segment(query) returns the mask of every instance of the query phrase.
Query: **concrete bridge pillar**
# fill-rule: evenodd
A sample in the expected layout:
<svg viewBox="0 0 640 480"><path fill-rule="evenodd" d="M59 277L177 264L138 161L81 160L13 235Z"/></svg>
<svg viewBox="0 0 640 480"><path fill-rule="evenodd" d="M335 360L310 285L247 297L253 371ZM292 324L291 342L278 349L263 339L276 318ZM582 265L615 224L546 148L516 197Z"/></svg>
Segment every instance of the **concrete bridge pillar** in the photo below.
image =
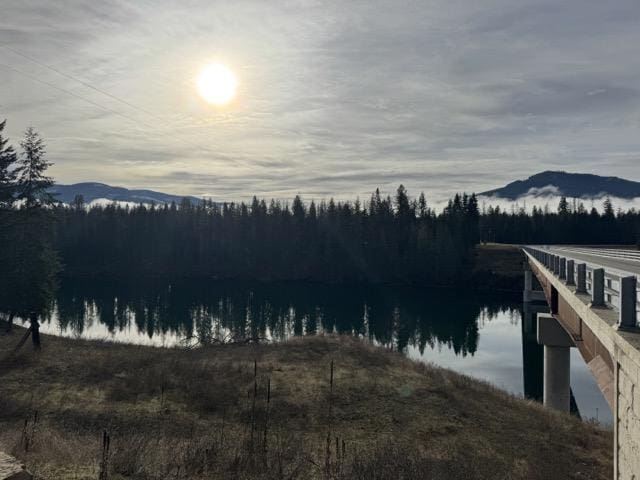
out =
<svg viewBox="0 0 640 480"><path fill-rule="evenodd" d="M544 347L538 344L537 339L537 313L548 313L548 308L546 304L525 303L523 306L522 335L523 371L524 394L526 398L533 399L539 402L543 402L543 397Z"/></svg>
<svg viewBox="0 0 640 480"><path fill-rule="evenodd" d="M537 337L538 343L544 346L544 370L543 403L546 407L569 413L570 409L570 348L575 345L572 339L556 319L552 315L540 313L537 318L538 322Z"/></svg>
<svg viewBox="0 0 640 480"><path fill-rule="evenodd" d="M530 268L528 268L525 263L524 278L524 287L525 291L528 290L532 290L533 288L533 273Z"/></svg>

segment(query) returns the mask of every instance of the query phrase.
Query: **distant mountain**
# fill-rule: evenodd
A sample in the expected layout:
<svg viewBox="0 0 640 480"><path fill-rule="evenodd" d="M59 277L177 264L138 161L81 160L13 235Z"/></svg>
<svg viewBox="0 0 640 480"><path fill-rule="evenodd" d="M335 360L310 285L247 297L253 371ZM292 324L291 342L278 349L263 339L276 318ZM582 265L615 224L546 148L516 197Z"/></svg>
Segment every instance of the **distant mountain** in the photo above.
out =
<svg viewBox="0 0 640 480"><path fill-rule="evenodd" d="M100 183L87 182L68 185L62 185L56 184L50 190L57 200L68 204L72 202L77 195L82 195L86 204L98 199L104 199L117 202L150 203L162 204L174 202L178 204L185 196L174 195L148 190L131 190L121 187L116 187ZM201 200L195 197L188 197L194 205L200 203Z"/></svg>
<svg viewBox="0 0 640 480"><path fill-rule="evenodd" d="M562 195L567 197L584 198L594 198L606 195L627 199L640 197L640 183L615 177L606 177L590 174L569 173L562 171L546 171L532 176L525 180L520 180L510 183L503 187L478 194L484 196L491 196L513 200L526 195L538 196L553 195Z"/></svg>

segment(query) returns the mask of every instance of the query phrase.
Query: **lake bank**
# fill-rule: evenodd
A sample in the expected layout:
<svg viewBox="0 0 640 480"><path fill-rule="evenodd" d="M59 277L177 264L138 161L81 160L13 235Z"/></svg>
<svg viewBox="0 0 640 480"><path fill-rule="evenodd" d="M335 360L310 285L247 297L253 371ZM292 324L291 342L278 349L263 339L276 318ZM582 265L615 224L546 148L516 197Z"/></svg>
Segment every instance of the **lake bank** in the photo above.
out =
<svg viewBox="0 0 640 480"><path fill-rule="evenodd" d="M491 383L512 394L542 401L543 362L541 346L523 331L525 313L522 309L521 294L502 291L476 291L464 288L445 288L370 286L337 286L299 282L261 283L257 282L165 280L143 282L71 280L61 282L51 315L41 320L41 333L75 338L104 340L165 347L223 343L232 340L264 340L278 342L301 336L340 334L360 337L375 345L402 352L411 358L426 363L432 363ZM571 386L579 413L583 419L594 419L607 424L611 423L610 409L584 362L579 357L571 360ZM16 323L26 325L22 320L16 318Z"/></svg>
<svg viewBox="0 0 640 480"><path fill-rule="evenodd" d="M354 338L328 336L299 338L271 345L227 345L190 350L164 349L43 336L43 351L36 356L27 345L13 362L0 367L0 448L16 455L43 478L95 478L101 453L101 434L105 428L111 437L109 459L110 478L322 478L425 478L574 478L609 478L611 470L611 432L568 416L546 411L540 406L511 396L481 382L441 369L422 365ZM0 353L5 354L19 340L20 328L12 335L0 335ZM31 426L36 410L39 416L32 435L26 430L31 446L27 454L23 450L25 418ZM333 389L330 380L331 361L335 364Z"/></svg>

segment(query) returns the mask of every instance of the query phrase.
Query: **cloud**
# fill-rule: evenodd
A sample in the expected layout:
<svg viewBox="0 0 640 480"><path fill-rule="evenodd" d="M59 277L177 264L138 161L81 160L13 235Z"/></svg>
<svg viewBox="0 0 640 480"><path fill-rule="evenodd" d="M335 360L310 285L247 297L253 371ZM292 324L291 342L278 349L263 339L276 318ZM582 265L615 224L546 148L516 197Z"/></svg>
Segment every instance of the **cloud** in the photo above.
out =
<svg viewBox="0 0 640 480"><path fill-rule="evenodd" d="M533 187L529 189L524 197L559 197L560 192L558 187L553 185L549 185L539 188Z"/></svg>
<svg viewBox="0 0 640 480"><path fill-rule="evenodd" d="M635 60L640 39L640 4L635 0L619 0L613 4L579 0L485 0L477 3L459 0L399 1L239 0L235 2L192 0L181 2L166 0L84 2L80 0L4 0L0 20L0 117L8 117L8 132L15 144L26 126L34 124L47 139L54 174L62 184L84 180L218 198L245 199L253 195L366 197L378 186L390 193L402 182L413 192L424 191L436 203L458 190L484 191L547 169L616 175L639 180L640 64ZM239 97L231 109L213 111L198 98L192 81L200 68L213 60L230 64L240 78ZM42 63L84 82L77 82L46 67ZM86 86L85 82L109 94L105 95Z"/></svg>

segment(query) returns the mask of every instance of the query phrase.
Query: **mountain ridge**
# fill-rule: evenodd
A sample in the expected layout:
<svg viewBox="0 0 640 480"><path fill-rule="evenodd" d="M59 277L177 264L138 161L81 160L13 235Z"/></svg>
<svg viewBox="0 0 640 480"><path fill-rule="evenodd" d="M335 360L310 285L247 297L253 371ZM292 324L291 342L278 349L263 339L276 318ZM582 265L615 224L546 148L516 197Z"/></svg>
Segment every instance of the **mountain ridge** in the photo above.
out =
<svg viewBox="0 0 640 480"><path fill-rule="evenodd" d="M479 196L503 198L511 201L527 195L536 196L543 196L554 195L579 198L597 198L608 195L614 197L629 199L640 197L640 182L632 181L613 176L601 176L593 174L571 173L564 171L555 171L547 170L531 176L524 180L517 180L502 187L486 191L478 194Z"/></svg>
<svg viewBox="0 0 640 480"><path fill-rule="evenodd" d="M632 181L613 176L601 176L593 174L571 173L564 171L555 171L547 170L531 176L524 180L516 180L502 187L482 192L477 196L499 198L507 200L516 200L524 196L542 197L549 196L563 196L577 198L599 198L607 195L613 197L628 199L640 197L640 182ZM101 199L117 202L168 204L174 202L178 204L186 197L194 204L199 204L203 199L192 196L171 194L147 189L129 189L124 187L114 186L98 182L81 182L73 184L56 184L49 190L58 201L69 204L73 202L76 195L82 195L86 203Z"/></svg>
<svg viewBox="0 0 640 480"><path fill-rule="evenodd" d="M118 202L169 204L173 202L179 204L184 198L188 198L192 203L198 204L203 200L196 197L176 195L145 189L128 189L124 187L113 186L98 182L82 182L73 184L56 184L49 189L49 192L54 195L56 200L65 203L69 204L73 202L76 195L82 195L86 203L90 203L95 200L102 199Z"/></svg>

